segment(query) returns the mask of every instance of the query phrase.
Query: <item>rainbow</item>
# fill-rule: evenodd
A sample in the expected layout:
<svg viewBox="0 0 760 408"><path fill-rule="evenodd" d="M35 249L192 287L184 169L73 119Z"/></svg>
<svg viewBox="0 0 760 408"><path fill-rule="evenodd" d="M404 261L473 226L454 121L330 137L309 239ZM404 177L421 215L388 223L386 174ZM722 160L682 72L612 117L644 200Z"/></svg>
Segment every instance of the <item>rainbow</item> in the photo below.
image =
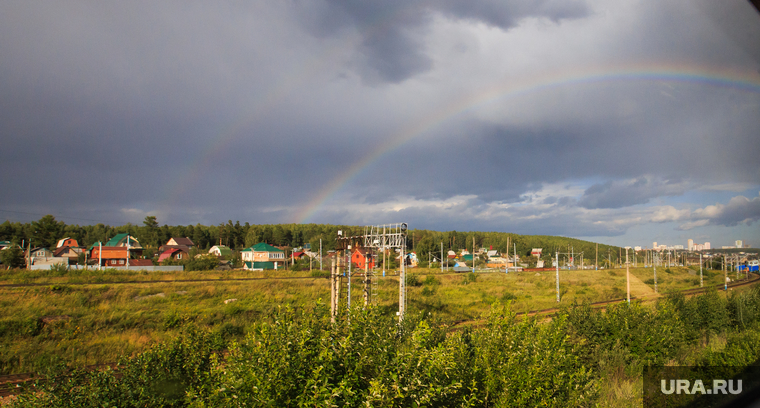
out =
<svg viewBox="0 0 760 408"><path fill-rule="evenodd" d="M760 93L760 77L754 72L749 73L725 69L712 69L703 67L650 65L630 67L606 67L602 70L553 73L517 81L506 80L488 87L458 100L451 101L406 125L388 137L382 145L361 158L331 181L306 205L296 214L293 221L297 223L308 223L319 210L326 203L367 168L384 156L412 140L451 119L473 108L501 99L514 98L555 88L599 83L640 81L651 82L671 82L692 84L700 86L715 87L739 90L745 92Z"/></svg>

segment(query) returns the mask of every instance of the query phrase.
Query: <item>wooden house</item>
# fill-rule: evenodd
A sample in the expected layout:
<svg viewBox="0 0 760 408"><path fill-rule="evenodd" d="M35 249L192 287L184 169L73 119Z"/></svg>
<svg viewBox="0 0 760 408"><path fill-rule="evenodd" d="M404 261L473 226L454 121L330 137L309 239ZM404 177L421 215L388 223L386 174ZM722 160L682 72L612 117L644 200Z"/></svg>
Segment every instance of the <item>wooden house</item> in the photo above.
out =
<svg viewBox="0 0 760 408"><path fill-rule="evenodd" d="M53 252L54 257L66 258L69 265L73 265L77 264L78 259L80 254L81 254L85 251L77 246L63 246L57 248ZM73 242L76 243L76 241Z"/></svg>
<svg viewBox="0 0 760 408"><path fill-rule="evenodd" d="M189 252L181 247L175 247L173 248L169 248L162 252L158 258L158 262L161 262L167 259L182 260L189 259Z"/></svg>
<svg viewBox="0 0 760 408"><path fill-rule="evenodd" d="M241 257L244 264L244 268L252 270L257 269L276 269L281 266L286 262L284 251L280 249L264 243L259 243L249 248L243 249L241 252Z"/></svg>
<svg viewBox="0 0 760 408"><path fill-rule="evenodd" d="M68 237L60 239L57 243L56 248L69 247L79 247L79 246L78 242L74 239Z"/></svg>

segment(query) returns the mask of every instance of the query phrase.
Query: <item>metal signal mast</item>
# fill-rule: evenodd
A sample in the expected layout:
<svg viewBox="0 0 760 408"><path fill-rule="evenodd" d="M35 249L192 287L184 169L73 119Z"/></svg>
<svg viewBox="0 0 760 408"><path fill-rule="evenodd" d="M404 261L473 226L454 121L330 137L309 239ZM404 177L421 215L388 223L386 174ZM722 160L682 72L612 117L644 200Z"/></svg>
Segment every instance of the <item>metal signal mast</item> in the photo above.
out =
<svg viewBox="0 0 760 408"><path fill-rule="evenodd" d="M348 251L348 266L347 307L350 308L351 286L350 250L360 248L381 250L384 255L386 249L399 248L401 252L401 269L399 281L399 321L403 320L406 308L406 293L405 250L408 225L404 223L397 223L374 226L366 226L363 235L348 236L339 230L336 242L338 250ZM333 266L331 282L331 309L333 322L338 313L341 294L341 260L345 257L341 256L338 259L337 271ZM365 258L364 301L365 305L375 301L377 280L369 269L368 265L371 254L368 253ZM382 267L385 268L385 262Z"/></svg>

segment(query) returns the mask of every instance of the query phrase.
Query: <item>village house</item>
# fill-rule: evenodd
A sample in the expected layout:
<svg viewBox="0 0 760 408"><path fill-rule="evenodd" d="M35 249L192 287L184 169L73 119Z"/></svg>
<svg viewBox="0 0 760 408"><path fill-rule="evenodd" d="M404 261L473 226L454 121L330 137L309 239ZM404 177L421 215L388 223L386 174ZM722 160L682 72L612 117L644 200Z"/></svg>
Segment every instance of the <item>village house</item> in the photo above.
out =
<svg viewBox="0 0 760 408"><path fill-rule="evenodd" d="M188 259L189 257L190 249L195 247L194 243L189 238L173 237L167 241L167 243L159 248L159 254L158 262L161 262L167 259L179 260Z"/></svg>
<svg viewBox="0 0 760 408"><path fill-rule="evenodd" d="M276 269L281 266L283 266L286 261L284 251L280 249L264 243L259 243L249 248L243 249L241 252L241 257L244 265L244 269L251 270Z"/></svg>
<svg viewBox="0 0 760 408"><path fill-rule="evenodd" d="M57 258L64 258L68 261L66 263L69 265L76 265L78 261L79 255L84 252L82 248L76 247L65 246L56 248L53 252L53 256Z"/></svg>
<svg viewBox="0 0 760 408"><path fill-rule="evenodd" d="M76 240L69 237L68 237L60 239L57 243L56 248L69 247L79 247L79 245L77 241Z"/></svg>
<svg viewBox="0 0 760 408"><path fill-rule="evenodd" d="M144 259L137 263L132 262L142 256L143 249L135 238L128 234L122 233L115 236L104 244L100 242L96 242L88 248L90 262L104 266L109 267L126 266L136 266L137 264L144 263Z"/></svg>
<svg viewBox="0 0 760 408"><path fill-rule="evenodd" d="M188 251L182 248L176 247L174 248L169 248L165 250L159 255L158 262L162 262L168 259L177 260L184 260L189 258L189 254Z"/></svg>
<svg viewBox="0 0 760 408"><path fill-rule="evenodd" d="M186 237L182 238L183 237L173 237L168 240L166 244L162 245L159 249L159 253L162 253L169 249L178 248L183 250L188 253L189 253L191 249L195 247L195 245L192 240Z"/></svg>
<svg viewBox="0 0 760 408"><path fill-rule="evenodd" d="M358 248L353 251L351 261L357 268L361 269L365 269L367 265L369 269L373 269L375 266L375 262L373 258L369 252L363 248Z"/></svg>

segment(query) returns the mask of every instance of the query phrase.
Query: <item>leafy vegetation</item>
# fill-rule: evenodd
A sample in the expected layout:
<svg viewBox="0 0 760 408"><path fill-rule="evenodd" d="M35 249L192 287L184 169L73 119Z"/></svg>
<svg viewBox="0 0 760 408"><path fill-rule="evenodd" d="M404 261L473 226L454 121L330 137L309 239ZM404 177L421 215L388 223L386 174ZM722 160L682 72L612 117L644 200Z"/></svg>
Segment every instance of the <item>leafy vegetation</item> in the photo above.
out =
<svg viewBox="0 0 760 408"><path fill-rule="evenodd" d="M187 325L177 337L121 362L116 376L114 371L89 372L77 371L37 385L35 393L24 393L11 407L117 406L194 407L321 406L458 406L483 407L498 406L547 406L564 407L641 405L641 368L649 365L676 364L707 366L715 363L745 365L760 359L760 292L757 288L723 297L714 292L690 298L674 293L662 298L653 308L637 303L612 305L603 311L578 303L569 305L543 323L534 317L517 318L509 306L494 304L484 327L451 332L427 314L411 314L399 325L395 317L378 308L357 309L332 324L327 306L318 302L308 309L280 308L255 325L241 341L226 341L222 332Z"/></svg>

